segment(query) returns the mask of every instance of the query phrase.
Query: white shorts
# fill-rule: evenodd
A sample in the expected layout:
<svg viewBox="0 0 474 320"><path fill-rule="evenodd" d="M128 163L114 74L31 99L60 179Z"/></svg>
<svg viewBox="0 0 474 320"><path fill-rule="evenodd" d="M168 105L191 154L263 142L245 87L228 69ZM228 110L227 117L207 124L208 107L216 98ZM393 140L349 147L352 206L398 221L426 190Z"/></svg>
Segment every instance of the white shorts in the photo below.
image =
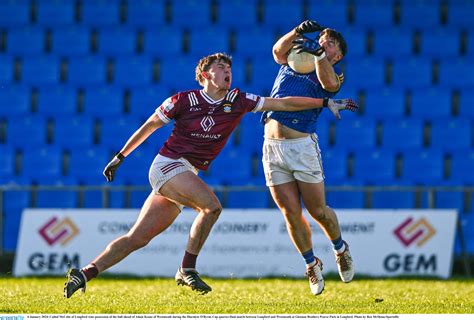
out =
<svg viewBox="0 0 474 320"><path fill-rule="evenodd" d="M149 172L149 181L154 193L159 195L159 191L164 184L172 178L177 175L186 171L190 171L197 175L198 171L190 162L183 158L176 159L172 159L158 154L151 165ZM182 211L183 206L178 204L178 206Z"/></svg>
<svg viewBox="0 0 474 320"><path fill-rule="evenodd" d="M307 137L295 139L279 139L265 138L263 146L263 165L267 186L273 186L282 184L297 180L309 183L321 183L324 179L324 175L320 151L316 135L311 135Z"/></svg>

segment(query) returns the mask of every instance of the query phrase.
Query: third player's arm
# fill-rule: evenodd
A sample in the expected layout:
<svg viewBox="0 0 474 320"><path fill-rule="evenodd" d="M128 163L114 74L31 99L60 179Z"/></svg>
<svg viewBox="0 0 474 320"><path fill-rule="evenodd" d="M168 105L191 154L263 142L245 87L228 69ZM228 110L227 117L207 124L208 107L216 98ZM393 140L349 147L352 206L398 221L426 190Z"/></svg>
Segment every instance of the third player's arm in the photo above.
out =
<svg viewBox="0 0 474 320"><path fill-rule="evenodd" d="M148 138L155 130L164 125L164 123L155 112L154 114L150 116L140 128L136 130L128 140L120 151L121 154L126 157L136 148Z"/></svg>
<svg viewBox="0 0 474 320"><path fill-rule="evenodd" d="M298 36L298 35L294 29L293 30L289 32L280 38L274 45L272 50L274 59L278 64L287 64L287 59L288 53L293 46L293 42Z"/></svg>
<svg viewBox="0 0 474 320"><path fill-rule="evenodd" d="M323 99L306 97L294 97L272 98L266 97L264 103L262 107L259 111L298 111L316 108L323 108Z"/></svg>

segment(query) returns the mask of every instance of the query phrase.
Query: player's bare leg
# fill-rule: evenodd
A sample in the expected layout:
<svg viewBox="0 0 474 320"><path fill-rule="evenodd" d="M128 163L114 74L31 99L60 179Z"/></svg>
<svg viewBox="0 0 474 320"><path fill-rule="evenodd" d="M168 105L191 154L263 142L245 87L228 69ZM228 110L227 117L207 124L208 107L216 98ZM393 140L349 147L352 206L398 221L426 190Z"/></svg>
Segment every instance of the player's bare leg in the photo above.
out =
<svg viewBox="0 0 474 320"><path fill-rule="evenodd" d="M270 187L271 194L278 207L283 214L285 219L288 232L293 243L297 249L306 261L307 269L306 274L308 275L311 292L315 295L321 294L324 289L324 280L322 274L322 262L318 258L314 256L312 249L311 230L309 224L302 214L298 183L294 181L287 183Z"/></svg>
<svg viewBox="0 0 474 320"><path fill-rule="evenodd" d="M141 210L139 217L130 231L125 235L118 238L111 242L101 254L97 257L85 268L81 270L77 269L71 269L68 273L68 280L65 285L64 294L68 298L79 289L85 290L86 282L122 260L134 251L144 246L157 235L164 231L176 218L180 211L176 204L163 197L163 196L151 193L146 200Z"/></svg>
<svg viewBox="0 0 474 320"><path fill-rule="evenodd" d="M178 269L175 278L178 284L190 286L194 290L196 290L204 294L212 290L199 276L195 268L195 260L208 236L213 226L217 220L222 210L222 207L218 199L211 189L197 176L190 172L185 172L178 175L163 185L160 191L163 195L172 199L188 207L195 209L198 213L191 228L185 255L191 255L195 257L192 266L183 266Z"/></svg>
<svg viewBox="0 0 474 320"><path fill-rule="evenodd" d="M342 240L338 219L334 210L326 205L325 194L325 189L324 182L316 183L306 183L298 180L299 189L305 206L310 214L318 223L328 238L334 245L336 260L340 276L343 282L349 282L353 279L354 273L353 263L348 244Z"/></svg>

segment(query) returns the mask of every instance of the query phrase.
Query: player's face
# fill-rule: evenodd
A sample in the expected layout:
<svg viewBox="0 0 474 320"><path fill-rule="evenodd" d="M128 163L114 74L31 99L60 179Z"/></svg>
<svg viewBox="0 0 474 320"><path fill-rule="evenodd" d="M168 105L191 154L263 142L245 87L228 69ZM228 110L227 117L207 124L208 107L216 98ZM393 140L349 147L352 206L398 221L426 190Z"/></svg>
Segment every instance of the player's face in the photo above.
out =
<svg viewBox="0 0 474 320"><path fill-rule="evenodd" d="M232 79L232 73L231 66L222 60L219 60L214 62L208 72L210 76L209 80L212 85L219 89L229 90L231 85Z"/></svg>
<svg viewBox="0 0 474 320"><path fill-rule="evenodd" d="M325 49L326 55L329 61L333 64L334 64L341 60L343 56L340 49L339 44L335 39L328 36L327 34L323 34L320 38L319 40L319 44Z"/></svg>

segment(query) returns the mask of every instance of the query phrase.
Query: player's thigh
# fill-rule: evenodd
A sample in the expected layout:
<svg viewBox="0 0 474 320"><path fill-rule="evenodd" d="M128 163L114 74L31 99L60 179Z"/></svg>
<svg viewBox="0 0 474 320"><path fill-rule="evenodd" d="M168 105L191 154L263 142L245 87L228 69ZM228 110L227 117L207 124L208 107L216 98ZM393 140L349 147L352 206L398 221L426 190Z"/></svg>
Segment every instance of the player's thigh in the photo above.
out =
<svg viewBox="0 0 474 320"><path fill-rule="evenodd" d="M158 194L152 192L146 199L136 222L129 232L129 236L136 236L150 240L150 239L164 231L168 227L169 227L180 213L180 209L173 202Z"/></svg>
<svg viewBox="0 0 474 320"><path fill-rule="evenodd" d="M185 206L198 210L221 208L219 200L209 186L204 183L197 175L190 171L185 171L175 176L169 180L161 187L160 192L162 195Z"/></svg>
<svg viewBox="0 0 474 320"><path fill-rule="evenodd" d="M299 192L300 190L301 197L306 208L310 213L316 213L321 210L325 208L326 204L325 193L325 185L323 181L316 183L310 183L301 181L297 181Z"/></svg>
<svg viewBox="0 0 474 320"><path fill-rule="evenodd" d="M294 181L285 183L269 187L272 196L275 202L281 211L285 214L296 214L301 213L301 206L299 194L298 186L296 181Z"/></svg>

